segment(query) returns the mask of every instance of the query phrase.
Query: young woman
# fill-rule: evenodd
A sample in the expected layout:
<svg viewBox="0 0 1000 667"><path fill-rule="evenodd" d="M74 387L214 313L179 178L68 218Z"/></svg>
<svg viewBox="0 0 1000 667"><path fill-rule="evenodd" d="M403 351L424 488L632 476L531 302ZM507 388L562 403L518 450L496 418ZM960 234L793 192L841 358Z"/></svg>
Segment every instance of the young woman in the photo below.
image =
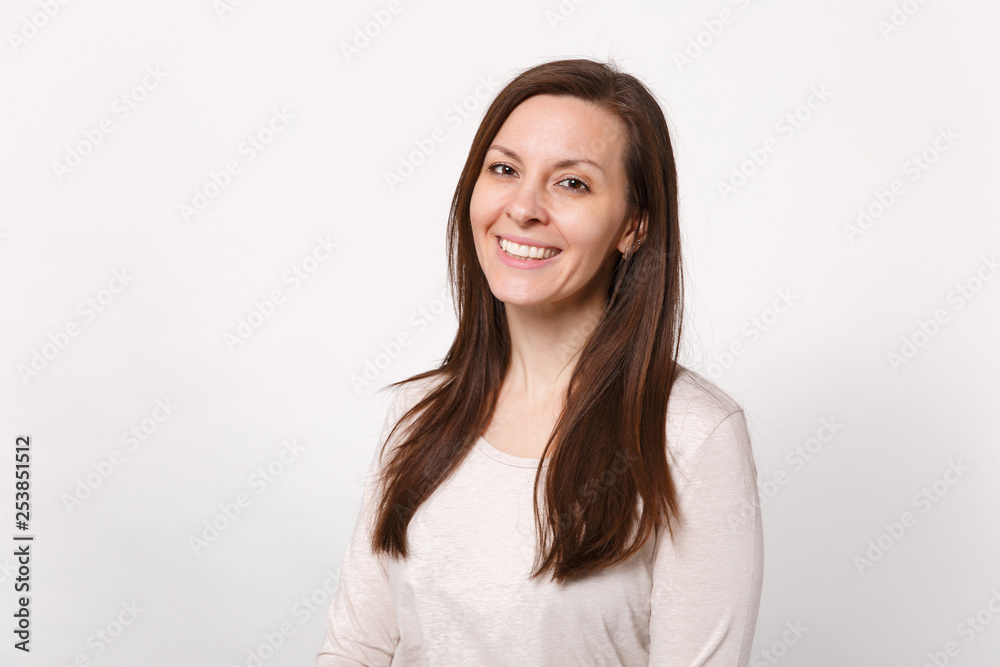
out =
<svg viewBox="0 0 1000 667"><path fill-rule="evenodd" d="M668 128L657 101L637 79L606 64L580 59L549 62L522 72L497 95L478 129L453 199L448 231L449 271L459 313L458 333L441 367L396 383L379 450L373 457L357 523L346 550L317 665L472 666L634 665L731 667L748 665L761 592L763 560L762 528L751 444L742 408L716 385L677 364L682 293L676 174Z"/></svg>

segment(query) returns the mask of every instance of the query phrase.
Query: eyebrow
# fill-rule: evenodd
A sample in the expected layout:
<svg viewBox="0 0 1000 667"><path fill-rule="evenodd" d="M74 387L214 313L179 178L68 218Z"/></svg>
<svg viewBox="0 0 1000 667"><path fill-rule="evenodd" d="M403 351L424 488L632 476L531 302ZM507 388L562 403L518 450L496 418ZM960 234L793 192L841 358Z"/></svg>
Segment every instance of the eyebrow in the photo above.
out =
<svg viewBox="0 0 1000 667"><path fill-rule="evenodd" d="M585 158L568 158L555 163L554 168L559 169L574 166L578 164L588 164L592 165L604 173L603 167L592 160ZM513 150L497 144L493 144L487 149L498 151L517 161L522 161L519 155Z"/></svg>

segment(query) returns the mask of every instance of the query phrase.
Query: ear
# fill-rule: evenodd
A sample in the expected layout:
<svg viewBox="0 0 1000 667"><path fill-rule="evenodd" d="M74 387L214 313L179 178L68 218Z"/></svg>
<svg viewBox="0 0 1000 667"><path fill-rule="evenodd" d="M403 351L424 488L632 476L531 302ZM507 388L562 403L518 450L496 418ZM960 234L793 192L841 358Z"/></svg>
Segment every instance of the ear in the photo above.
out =
<svg viewBox="0 0 1000 667"><path fill-rule="evenodd" d="M624 232L617 245L618 251L623 254L627 248L631 246L634 252L638 246L637 242L645 240L648 218L648 213L644 212L640 215L639 210L633 210L630 215Z"/></svg>

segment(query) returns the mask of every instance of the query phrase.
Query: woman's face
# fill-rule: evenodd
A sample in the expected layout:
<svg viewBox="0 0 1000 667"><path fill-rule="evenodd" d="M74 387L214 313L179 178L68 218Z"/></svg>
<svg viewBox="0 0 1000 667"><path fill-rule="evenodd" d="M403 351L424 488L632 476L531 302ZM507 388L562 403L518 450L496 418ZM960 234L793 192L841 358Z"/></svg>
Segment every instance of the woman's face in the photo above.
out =
<svg viewBox="0 0 1000 667"><path fill-rule="evenodd" d="M632 239L629 233L635 227L636 215L627 216L623 162L624 128L615 115L579 98L541 94L526 99L511 112L488 149L470 201L471 223L478 259L494 295L503 303L521 306L578 307L605 302L615 262ZM533 258L522 259L509 256L502 245L510 241L521 247L507 248L517 255L530 254Z"/></svg>

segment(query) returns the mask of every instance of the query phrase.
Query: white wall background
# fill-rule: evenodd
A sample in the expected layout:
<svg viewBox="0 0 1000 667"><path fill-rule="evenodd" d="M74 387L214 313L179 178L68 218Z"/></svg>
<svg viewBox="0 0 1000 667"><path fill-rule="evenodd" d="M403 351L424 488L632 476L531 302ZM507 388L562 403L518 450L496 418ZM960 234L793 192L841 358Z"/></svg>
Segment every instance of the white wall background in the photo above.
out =
<svg viewBox="0 0 1000 667"><path fill-rule="evenodd" d="M657 92L669 119L679 159L688 284L686 360L743 401L754 428L766 533L765 584L755 643L755 665L994 665L1000 652L1000 456L997 451L1000 298L997 184L1000 5L988 2L718 0L714 2L409 2L325 3L206 0L173 2L10 0L0 12L2 203L0 207L0 412L2 441L0 595L8 627L14 610L14 437L31 434L32 653L16 652L11 630L4 630L0 660L4 665L210 665L311 665L386 405L377 388L440 363L456 325L445 289L445 226L450 197L489 94L522 69L558 57L613 57ZM392 189L385 177L440 128L444 140ZM198 550L190 542L241 495L250 504ZM226 340L275 289L282 298L239 345ZM392 18L350 59L342 50L373 22L373 11ZM187 217L181 209L207 188L207 206ZM238 170L221 189L209 185L231 160ZM363 387L353 381L380 362ZM244 142L260 134L260 151Z"/></svg>

